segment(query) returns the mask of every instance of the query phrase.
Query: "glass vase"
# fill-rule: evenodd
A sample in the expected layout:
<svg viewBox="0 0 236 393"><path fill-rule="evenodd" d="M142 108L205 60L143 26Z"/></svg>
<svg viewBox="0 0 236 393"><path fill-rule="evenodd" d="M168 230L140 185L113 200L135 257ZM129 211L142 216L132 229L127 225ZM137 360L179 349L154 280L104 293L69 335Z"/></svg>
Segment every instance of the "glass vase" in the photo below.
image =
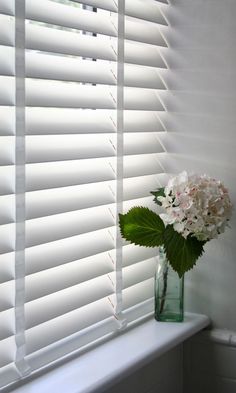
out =
<svg viewBox="0 0 236 393"><path fill-rule="evenodd" d="M184 276L181 278L179 278L178 273L173 270L168 261L163 247L159 247L159 254L155 278L155 318L157 321L174 322L179 322L183 321L184 313Z"/></svg>

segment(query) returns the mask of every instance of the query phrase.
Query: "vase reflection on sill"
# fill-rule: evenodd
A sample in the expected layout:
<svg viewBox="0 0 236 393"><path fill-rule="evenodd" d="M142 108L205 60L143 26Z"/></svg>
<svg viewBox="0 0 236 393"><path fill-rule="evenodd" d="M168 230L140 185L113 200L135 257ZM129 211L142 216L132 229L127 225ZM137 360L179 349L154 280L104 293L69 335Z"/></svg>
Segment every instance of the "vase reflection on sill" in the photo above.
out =
<svg viewBox="0 0 236 393"><path fill-rule="evenodd" d="M155 278L155 318L157 321L170 322L182 322L184 315L184 276L181 278L179 278L178 273L175 272L169 264L163 247L159 247L159 254L156 271Z"/></svg>

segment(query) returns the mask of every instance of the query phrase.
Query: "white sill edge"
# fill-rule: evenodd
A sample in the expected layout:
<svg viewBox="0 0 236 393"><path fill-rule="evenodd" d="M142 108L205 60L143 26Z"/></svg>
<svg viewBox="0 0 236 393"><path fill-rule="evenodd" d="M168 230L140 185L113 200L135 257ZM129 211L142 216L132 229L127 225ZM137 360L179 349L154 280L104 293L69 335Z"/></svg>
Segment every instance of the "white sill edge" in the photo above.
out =
<svg viewBox="0 0 236 393"><path fill-rule="evenodd" d="M54 392L61 393L101 393L155 358L160 356L184 341L208 325L210 321L208 317L204 315L186 313L184 322L180 323L172 323L156 322L153 318L132 329L97 347L62 365L15 389L13 393L50 393Z"/></svg>

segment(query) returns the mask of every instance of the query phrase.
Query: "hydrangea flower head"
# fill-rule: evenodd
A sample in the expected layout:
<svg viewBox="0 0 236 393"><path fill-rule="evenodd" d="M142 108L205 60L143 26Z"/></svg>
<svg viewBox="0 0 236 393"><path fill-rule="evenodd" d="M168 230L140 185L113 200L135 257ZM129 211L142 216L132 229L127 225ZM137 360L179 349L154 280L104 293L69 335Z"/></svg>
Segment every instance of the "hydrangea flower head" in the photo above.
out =
<svg viewBox="0 0 236 393"><path fill-rule="evenodd" d="M189 176L186 171L170 179L164 190L165 196L159 196L158 199L166 213L160 216L166 224L173 224L174 229L181 234L185 238L189 235L196 237L199 241L207 241L217 237L219 233L223 233L228 222L232 214L232 205L228 191L221 182L209 177L205 175L198 175L194 174Z"/></svg>

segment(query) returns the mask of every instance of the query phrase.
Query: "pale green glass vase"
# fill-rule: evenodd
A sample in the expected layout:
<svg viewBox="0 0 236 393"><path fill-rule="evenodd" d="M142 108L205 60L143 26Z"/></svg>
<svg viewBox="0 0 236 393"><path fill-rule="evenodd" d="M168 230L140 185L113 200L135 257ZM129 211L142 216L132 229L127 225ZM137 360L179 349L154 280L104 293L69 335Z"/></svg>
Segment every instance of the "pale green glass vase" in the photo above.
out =
<svg viewBox="0 0 236 393"><path fill-rule="evenodd" d="M157 321L170 322L182 322L184 317L184 276L181 278L179 278L178 274L174 271L168 262L165 252L163 247L159 247L159 253L156 271L155 280L155 318Z"/></svg>

